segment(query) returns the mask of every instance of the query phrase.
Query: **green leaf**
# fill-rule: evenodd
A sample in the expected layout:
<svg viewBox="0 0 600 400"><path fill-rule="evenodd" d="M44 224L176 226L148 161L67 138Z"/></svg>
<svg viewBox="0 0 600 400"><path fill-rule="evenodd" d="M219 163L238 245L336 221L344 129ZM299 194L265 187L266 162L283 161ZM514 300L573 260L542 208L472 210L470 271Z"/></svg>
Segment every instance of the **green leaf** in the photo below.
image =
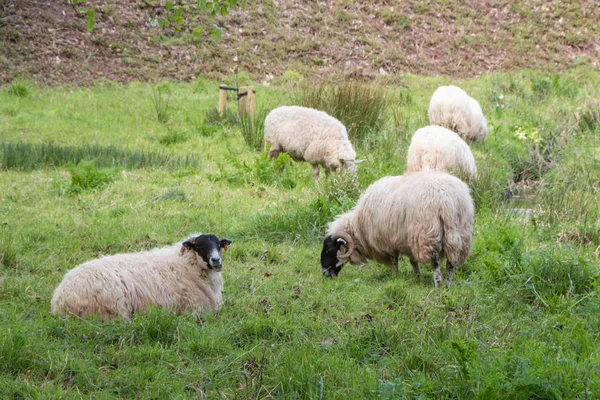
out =
<svg viewBox="0 0 600 400"><path fill-rule="evenodd" d="M220 9L220 13L222 16L226 16L228 11L228 9L226 5L221 5Z"/></svg>
<svg viewBox="0 0 600 400"><path fill-rule="evenodd" d="M173 2L171 1L167 1L165 5L166 10L170 11L173 7Z"/></svg>
<svg viewBox="0 0 600 400"><path fill-rule="evenodd" d="M199 10L203 11L207 9L207 5L206 0L198 0L198 6Z"/></svg>
<svg viewBox="0 0 600 400"><path fill-rule="evenodd" d="M237 0L229 0L229 8L234 8L237 4Z"/></svg>
<svg viewBox="0 0 600 400"><path fill-rule="evenodd" d="M222 30L218 26L213 24L211 28L210 35L218 42L220 42L222 39Z"/></svg>
<svg viewBox="0 0 600 400"><path fill-rule="evenodd" d="M193 30L192 34L194 37L198 37L202 36L203 31L202 27L198 27Z"/></svg>
<svg viewBox="0 0 600 400"><path fill-rule="evenodd" d="M87 31L88 33L92 31L94 27L95 23L95 12L93 9L89 9L86 14L85 18L87 22Z"/></svg>

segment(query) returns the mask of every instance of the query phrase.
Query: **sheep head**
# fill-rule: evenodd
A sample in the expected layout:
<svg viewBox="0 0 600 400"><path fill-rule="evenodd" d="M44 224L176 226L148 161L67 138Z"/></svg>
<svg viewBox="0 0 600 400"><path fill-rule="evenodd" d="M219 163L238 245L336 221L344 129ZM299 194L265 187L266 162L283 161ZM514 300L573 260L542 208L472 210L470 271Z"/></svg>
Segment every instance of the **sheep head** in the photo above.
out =
<svg viewBox="0 0 600 400"><path fill-rule="evenodd" d="M354 250L354 241L350 235L344 232L340 232L333 235L330 235L325 238L321 255L321 263L322 273L327 277L337 276L344 264L348 262L348 259Z"/></svg>
<svg viewBox="0 0 600 400"><path fill-rule="evenodd" d="M208 269L219 271L223 268L222 264L221 249L227 250L227 246L233 242L228 239L219 239L216 235L200 235L182 243L183 248L186 251L194 250L196 254L202 258Z"/></svg>

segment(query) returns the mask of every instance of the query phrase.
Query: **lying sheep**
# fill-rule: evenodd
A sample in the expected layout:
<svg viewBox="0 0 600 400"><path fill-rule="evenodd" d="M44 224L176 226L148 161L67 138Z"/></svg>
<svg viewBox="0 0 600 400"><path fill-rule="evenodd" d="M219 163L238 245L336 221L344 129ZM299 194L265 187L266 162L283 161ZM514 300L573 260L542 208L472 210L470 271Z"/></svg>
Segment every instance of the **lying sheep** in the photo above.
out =
<svg viewBox="0 0 600 400"><path fill-rule="evenodd" d="M474 158L469 146L454 132L439 126L432 125L420 129L415 132L413 136L408 150L407 159L407 172L416 172L429 169L449 172L455 175L474 180L477 175L477 170Z"/></svg>
<svg viewBox="0 0 600 400"><path fill-rule="evenodd" d="M319 179L319 165L324 166L327 175L330 170L347 170L354 171L356 164L361 161L356 161L356 154L349 140L345 127L341 122L322 111L298 106L283 106L273 110L267 115L264 125L264 134L265 146L271 145L269 158L277 158L281 152L288 153L293 160L300 161L307 161L312 165L315 179Z"/></svg>
<svg viewBox="0 0 600 400"><path fill-rule="evenodd" d="M440 258L446 256L446 282L450 284L455 267L461 266L465 261L470 251L472 236L472 224L474 216L474 207L467 185L455 177L447 173L438 171L424 171L397 176L384 177L371 185L364 193L353 210L336 218L329 226L328 233L324 241L321 256L321 266L324 276L337 276L345 263L364 264L370 259L392 266L394 274L397 274L397 265L399 254L408 256L416 274L420 276L419 263L432 263L435 286L441 287Z"/></svg>
<svg viewBox="0 0 600 400"><path fill-rule="evenodd" d="M452 130L457 133L465 140L484 140L487 134L487 123L479 103L460 88L455 86L441 86L435 91L431 99L428 112L429 120L431 125L439 125Z"/></svg>
<svg viewBox="0 0 600 400"><path fill-rule="evenodd" d="M129 321L133 313L142 312L152 305L165 307L178 312L188 309L198 312L218 309L222 302L223 280L221 274L222 267L221 248L226 249L231 240L225 239L219 240L217 236L200 234L180 244L145 252L114 255L88 261L69 271L56 289L51 302L52 314L84 316L94 314L105 320L119 316Z"/></svg>

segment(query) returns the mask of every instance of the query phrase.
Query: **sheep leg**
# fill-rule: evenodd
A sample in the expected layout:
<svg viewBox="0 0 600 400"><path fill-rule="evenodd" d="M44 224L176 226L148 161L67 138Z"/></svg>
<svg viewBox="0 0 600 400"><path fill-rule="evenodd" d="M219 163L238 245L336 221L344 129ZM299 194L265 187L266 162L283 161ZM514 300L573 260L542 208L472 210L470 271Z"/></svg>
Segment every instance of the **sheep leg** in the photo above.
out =
<svg viewBox="0 0 600 400"><path fill-rule="evenodd" d="M318 164L312 164L314 177L317 182L319 179L319 168Z"/></svg>
<svg viewBox="0 0 600 400"><path fill-rule="evenodd" d="M413 269L418 278L421 278L422 276L421 272L419 268L417 261L411 259L410 262Z"/></svg>
<svg viewBox="0 0 600 400"><path fill-rule="evenodd" d="M326 178L328 178L330 173L330 169L329 168L325 168L325 172Z"/></svg>
<svg viewBox="0 0 600 400"><path fill-rule="evenodd" d="M268 154L268 158L270 159L274 158L275 160L279 155L281 151L280 150L280 149L272 147Z"/></svg>
<svg viewBox="0 0 600 400"><path fill-rule="evenodd" d="M399 258L400 257L396 256L393 261L392 266L392 268L393 276L396 277L398 276L398 266Z"/></svg>
<svg viewBox="0 0 600 400"><path fill-rule="evenodd" d="M447 258L446 263L446 282L447 286L450 286L454 272L454 266Z"/></svg>
<svg viewBox="0 0 600 400"><path fill-rule="evenodd" d="M432 257L432 267L435 287L441 287L442 283L442 278L440 270L440 261L439 254L435 253Z"/></svg>

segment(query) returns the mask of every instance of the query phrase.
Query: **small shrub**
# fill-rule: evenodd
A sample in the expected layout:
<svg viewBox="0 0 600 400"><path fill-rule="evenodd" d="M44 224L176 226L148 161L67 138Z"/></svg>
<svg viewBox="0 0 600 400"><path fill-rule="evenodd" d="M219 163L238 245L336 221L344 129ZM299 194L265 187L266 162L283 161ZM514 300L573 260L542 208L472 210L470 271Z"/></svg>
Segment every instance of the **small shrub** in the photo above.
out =
<svg viewBox="0 0 600 400"><path fill-rule="evenodd" d="M265 118L269 111L263 111L257 114L254 119L253 119L248 116L243 116L240 120L241 132L245 142L251 149L258 151L262 150L264 145L264 124Z"/></svg>
<svg viewBox="0 0 600 400"><path fill-rule="evenodd" d="M167 95L167 91L162 87L152 88L152 98L155 111L157 119L160 123L166 124L170 120L169 109L170 108L169 101Z"/></svg>
<svg viewBox="0 0 600 400"><path fill-rule="evenodd" d="M185 133L169 129L167 133L158 139L159 143L163 145L168 146L175 144L184 142L188 140L188 138L186 134Z"/></svg>
<svg viewBox="0 0 600 400"><path fill-rule="evenodd" d="M72 165L67 168L71 176L71 182L70 193L79 193L88 190L98 188L106 184L111 183L114 179L113 174L107 171L101 171L94 166L94 161L81 161L76 166Z"/></svg>

